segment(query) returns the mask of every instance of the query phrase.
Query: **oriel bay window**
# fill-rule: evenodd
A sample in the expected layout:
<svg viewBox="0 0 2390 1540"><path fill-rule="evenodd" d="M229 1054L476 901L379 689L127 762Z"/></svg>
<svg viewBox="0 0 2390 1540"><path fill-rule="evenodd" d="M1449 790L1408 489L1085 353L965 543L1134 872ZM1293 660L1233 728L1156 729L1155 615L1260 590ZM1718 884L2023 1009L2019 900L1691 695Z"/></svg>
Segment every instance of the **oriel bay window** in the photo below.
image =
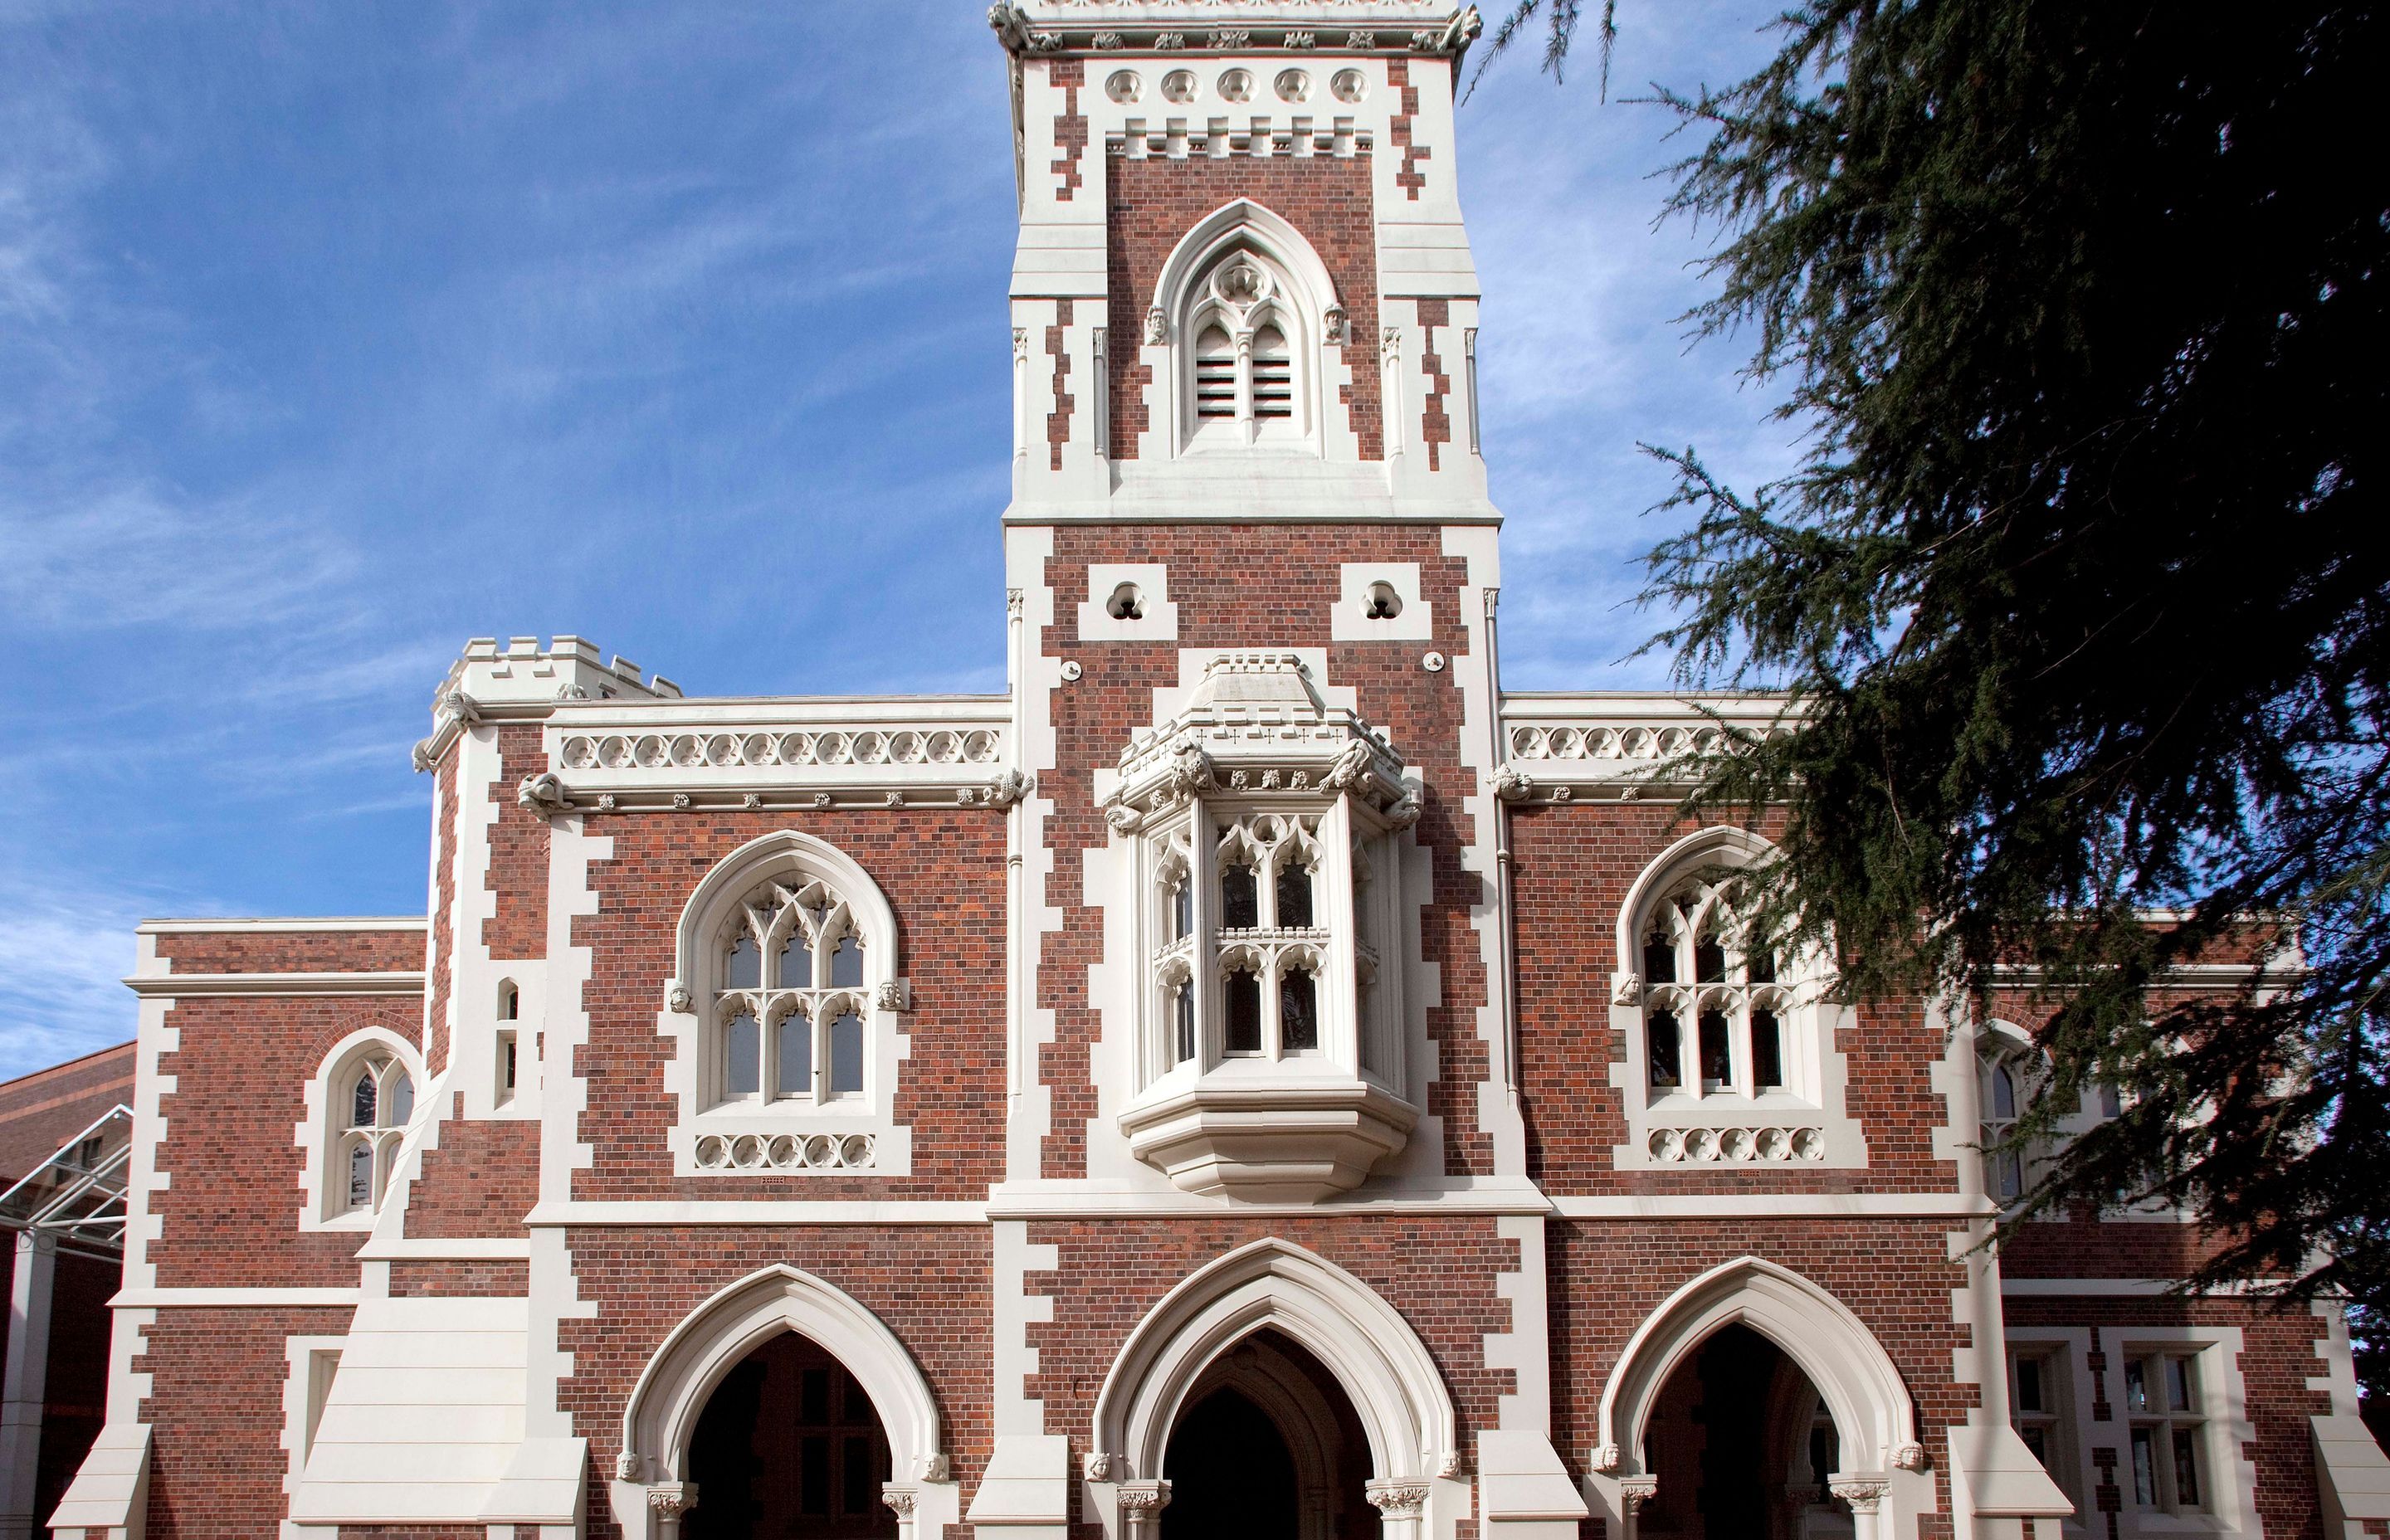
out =
<svg viewBox="0 0 2390 1540"><path fill-rule="evenodd" d="M1299 1200L1355 1186L1376 1159L1401 1146L1418 1111L1405 1097L1402 978L1381 951L1404 934L1400 847L1416 812L1394 757L1381 739L1324 711L1291 656L1235 654L1214 661L1180 732L1162 731L1131 746L1107 816L1123 836L1121 872L1136 871L1137 959L1144 979L1133 1021L1136 1084L1120 1123L1135 1151L1190 1190ZM1235 701L1236 732L1210 730L1206 697L1215 687Z"/></svg>

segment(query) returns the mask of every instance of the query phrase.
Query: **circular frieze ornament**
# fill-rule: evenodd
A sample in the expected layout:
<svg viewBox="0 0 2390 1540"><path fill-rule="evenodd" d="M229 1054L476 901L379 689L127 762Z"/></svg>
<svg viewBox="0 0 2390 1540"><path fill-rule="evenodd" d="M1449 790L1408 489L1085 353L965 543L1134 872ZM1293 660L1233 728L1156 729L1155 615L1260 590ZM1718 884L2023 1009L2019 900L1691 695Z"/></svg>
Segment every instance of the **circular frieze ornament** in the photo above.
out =
<svg viewBox="0 0 2390 1540"><path fill-rule="evenodd" d="M1312 91L1311 78L1307 71L1298 69L1290 69L1282 71L1277 76L1274 83L1277 94L1282 99L1291 103L1301 103L1308 100Z"/></svg>
<svg viewBox="0 0 2390 1540"><path fill-rule="evenodd" d="M1193 100L1198 89L1198 81L1192 71L1178 69L1164 75L1161 83L1161 92L1165 98L1175 103L1184 103Z"/></svg>
<svg viewBox="0 0 2390 1540"><path fill-rule="evenodd" d="M1358 103L1368 95L1368 81L1360 70L1346 69L1338 71L1330 80L1330 90L1337 99L1348 103Z"/></svg>
<svg viewBox="0 0 2390 1540"><path fill-rule="evenodd" d="M1112 73L1106 83L1106 94L1114 103L1132 104L1141 99L1143 87L1141 78L1136 71L1123 70Z"/></svg>
<svg viewBox="0 0 2390 1540"><path fill-rule="evenodd" d="M1431 650L1425 654L1422 660L1422 667L1429 673L1441 673L1446 665L1446 658L1439 651Z"/></svg>
<svg viewBox="0 0 2390 1540"><path fill-rule="evenodd" d="M1254 78L1249 71L1235 69L1225 72L1219 77L1217 87L1220 96L1227 102L1240 104L1251 101L1254 87Z"/></svg>
<svg viewBox="0 0 2390 1540"><path fill-rule="evenodd" d="M1060 673L1065 682L1074 682L1083 676L1083 667L1077 660L1070 660L1062 662Z"/></svg>

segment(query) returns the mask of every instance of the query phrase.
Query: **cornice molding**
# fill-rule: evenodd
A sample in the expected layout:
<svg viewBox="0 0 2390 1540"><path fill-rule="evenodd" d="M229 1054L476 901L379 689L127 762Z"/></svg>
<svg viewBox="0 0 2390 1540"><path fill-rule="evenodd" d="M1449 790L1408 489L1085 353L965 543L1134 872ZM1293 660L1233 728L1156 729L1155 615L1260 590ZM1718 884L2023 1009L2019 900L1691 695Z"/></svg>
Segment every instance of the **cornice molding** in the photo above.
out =
<svg viewBox="0 0 2390 1540"><path fill-rule="evenodd" d="M140 997L164 999L220 996L419 996L425 988L426 975L420 970L370 972L342 971L237 972L174 974L127 977L120 981Z"/></svg>
<svg viewBox="0 0 2390 1540"><path fill-rule="evenodd" d="M1382 0L1367 6L1290 3L1280 0L1181 0L1165 7L1111 0L1081 0L1062 5L1033 2L1034 12L1007 2L990 6L987 20L1004 47L1016 58L1147 54L1282 53L1289 55L1404 56L1458 58L1482 32L1482 19L1475 6L1442 12L1441 0Z"/></svg>

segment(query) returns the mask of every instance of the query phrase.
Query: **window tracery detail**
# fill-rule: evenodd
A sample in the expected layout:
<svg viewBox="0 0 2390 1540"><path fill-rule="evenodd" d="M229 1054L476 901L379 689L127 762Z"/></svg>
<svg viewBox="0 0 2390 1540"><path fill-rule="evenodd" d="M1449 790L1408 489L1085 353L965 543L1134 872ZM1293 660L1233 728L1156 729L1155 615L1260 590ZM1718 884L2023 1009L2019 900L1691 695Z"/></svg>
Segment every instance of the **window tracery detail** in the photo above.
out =
<svg viewBox="0 0 2390 1540"><path fill-rule="evenodd" d="M345 1077L346 1126L337 1141L333 1172L340 1189L340 1206L348 1213L369 1213L380 1207L400 1147L414 1112L415 1086L409 1070L391 1053L368 1053Z"/></svg>
<svg viewBox="0 0 2390 1540"><path fill-rule="evenodd" d="M1612 980L1612 1025L1625 1037L1625 1059L1613 1068L1612 1084L1625 1095L1629 1141L1616 1149L1620 1163L1636 1167L1812 1163L1841 1167L1865 1164L1865 1142L1858 1123L1844 1110L1844 1060L1834 1035L1850 1013L1827 1000L1825 959L1805 950L1779 955L1754 939L1752 899L1741 873L1767 846L1741 830L1721 828L1690 835L1647 867L1620 913L1619 966Z"/></svg>
<svg viewBox="0 0 2390 1540"><path fill-rule="evenodd" d="M909 1171L909 1131L893 1120L896 1081L908 1044L901 1020L912 1004L908 982L895 972L893 918L875 883L850 858L813 836L785 829L752 841L720 863L690 897L678 930L679 971L665 983L662 1031L680 1043L665 1076L682 1110L670 1136L681 1174L858 1173L903 1174Z"/></svg>

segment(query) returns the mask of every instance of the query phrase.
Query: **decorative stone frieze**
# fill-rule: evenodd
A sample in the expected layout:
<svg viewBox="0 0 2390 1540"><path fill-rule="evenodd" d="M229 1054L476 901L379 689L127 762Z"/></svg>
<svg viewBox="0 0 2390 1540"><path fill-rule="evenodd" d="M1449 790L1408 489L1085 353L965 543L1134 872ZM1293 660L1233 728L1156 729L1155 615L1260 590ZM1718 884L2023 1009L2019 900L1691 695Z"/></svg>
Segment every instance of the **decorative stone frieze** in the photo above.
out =
<svg viewBox="0 0 2390 1540"><path fill-rule="evenodd" d="M1823 1161L1826 1148L1823 1129L1816 1126L1670 1126L1652 1129L1647 1139L1647 1150L1654 1161L1731 1164L1803 1162Z"/></svg>
<svg viewBox="0 0 2390 1540"><path fill-rule="evenodd" d="M1030 790L1031 779L1009 764L1009 725L993 710L916 716L839 715L818 711L722 712L693 722L691 711L627 711L591 704L560 708L545 730L549 766L519 793L534 811L561 812L578 805L602 813L667 807L688 812L723 807L757 811L847 806L1009 808Z"/></svg>

